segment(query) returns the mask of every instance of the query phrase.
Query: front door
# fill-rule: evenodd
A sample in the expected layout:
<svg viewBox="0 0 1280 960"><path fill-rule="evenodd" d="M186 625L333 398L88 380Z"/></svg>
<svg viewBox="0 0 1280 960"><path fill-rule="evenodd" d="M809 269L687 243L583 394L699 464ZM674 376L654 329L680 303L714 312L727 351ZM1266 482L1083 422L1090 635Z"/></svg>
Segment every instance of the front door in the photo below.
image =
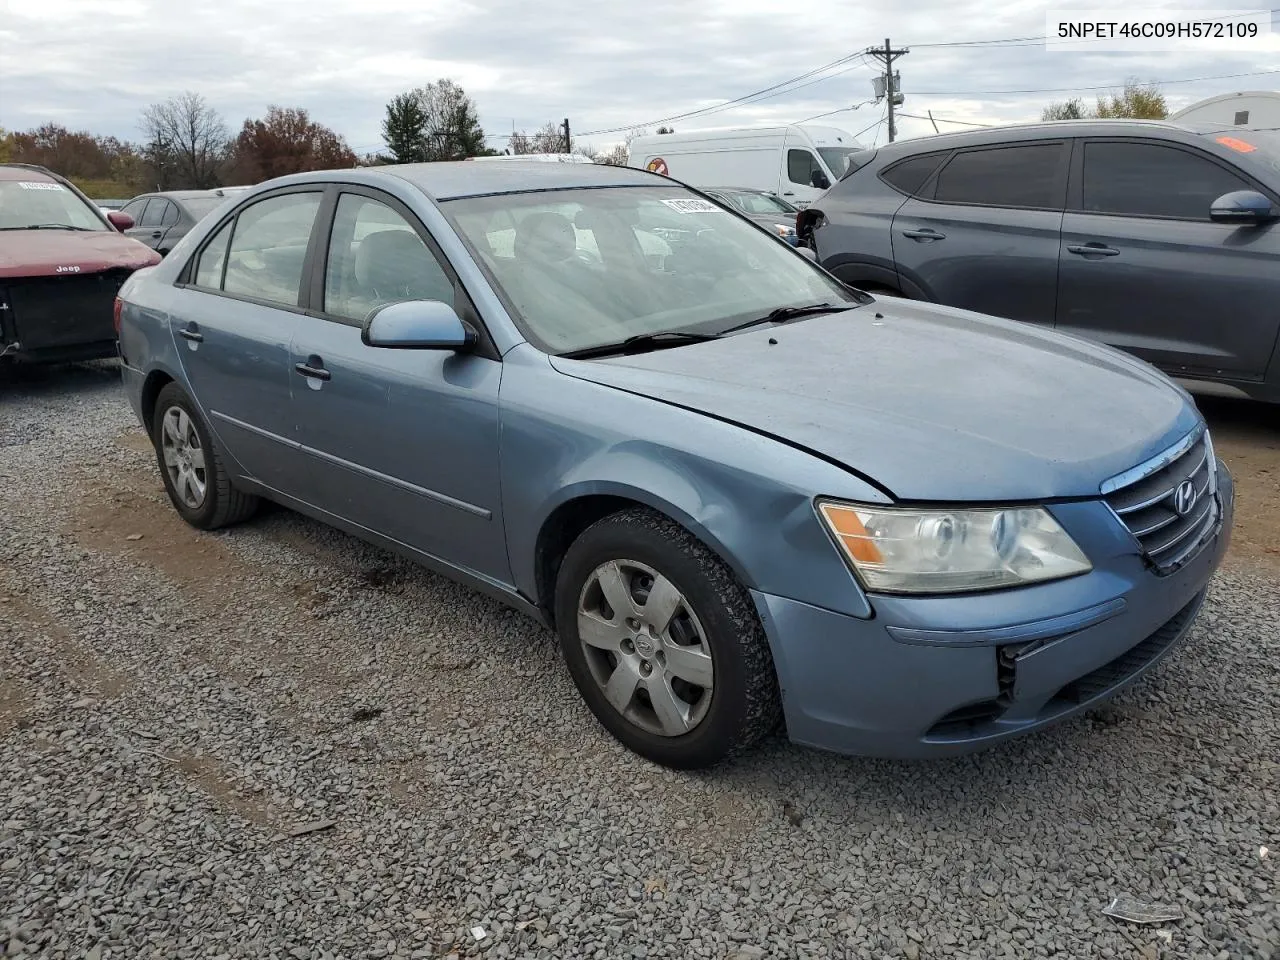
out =
<svg viewBox="0 0 1280 960"><path fill-rule="evenodd" d="M958 151L918 193L903 203L893 218L892 241L894 259L905 289L917 288L939 303L1027 322L1052 326L1057 292L1059 238L1063 214L1070 147L1065 141L1039 141L1008 146L976 148Z"/></svg>
<svg viewBox="0 0 1280 960"><path fill-rule="evenodd" d="M315 189L271 195L242 209L201 246L185 284L177 289L171 329L186 376L212 430L243 474L281 490L295 483L300 455L293 431L290 400L293 377L289 363L289 346L300 317L302 284L311 235L323 194Z"/></svg>
<svg viewBox="0 0 1280 960"><path fill-rule="evenodd" d="M398 201L372 190L346 186L338 199L323 271L322 315L302 318L291 344L292 393L297 434L310 467L302 499L321 509L492 581L510 583L501 512L498 451L498 392L502 367L496 356L425 350L367 347L361 341L361 323L378 305L401 300L441 300L466 313L465 295L417 218Z"/></svg>
<svg viewBox="0 0 1280 960"><path fill-rule="evenodd" d="M809 143L789 132L785 142L784 161L779 190L780 194L794 205L803 208L823 194L825 189L814 185L816 174L819 183L826 181L829 187L831 181L828 172Z"/></svg>
<svg viewBox="0 0 1280 960"><path fill-rule="evenodd" d="M1246 225L1218 224L1208 219L1212 202L1226 192L1258 188L1219 159L1184 146L1140 140L1096 139L1083 141L1073 177L1071 210L1064 217L1059 266L1058 327L1131 352L1171 373L1247 379L1264 375L1280 326L1280 224Z"/></svg>

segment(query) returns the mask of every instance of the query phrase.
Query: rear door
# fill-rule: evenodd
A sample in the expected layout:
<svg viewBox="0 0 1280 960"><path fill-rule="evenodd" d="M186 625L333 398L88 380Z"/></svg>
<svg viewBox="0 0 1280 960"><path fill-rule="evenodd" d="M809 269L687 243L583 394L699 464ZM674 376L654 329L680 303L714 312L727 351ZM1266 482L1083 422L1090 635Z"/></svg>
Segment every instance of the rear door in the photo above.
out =
<svg viewBox="0 0 1280 960"><path fill-rule="evenodd" d="M380 191L345 185L338 197L330 235L317 262L312 298L318 314L301 318L292 337L290 360L294 418L307 465L299 496L315 506L461 568L501 582L510 581L501 514L498 451L498 395L502 366L495 352L482 349L472 353L368 347L361 340L362 322L375 307L398 300L440 300L479 325L474 309L425 227L407 207Z"/></svg>
<svg viewBox="0 0 1280 960"><path fill-rule="evenodd" d="M1058 251L1070 156L1068 140L973 147L956 151L894 215L892 233L893 257L905 288L915 288L940 303L1022 321L1052 326L1057 293Z"/></svg>
<svg viewBox="0 0 1280 960"><path fill-rule="evenodd" d="M247 475L285 493L298 485L302 467L293 424L290 392L296 378L289 364L289 346L302 313L303 278L310 263L313 230L323 195L321 187L310 185L269 194L241 209L204 242L182 274L176 307L171 314L171 330L194 397L229 454Z"/></svg>
<svg viewBox="0 0 1280 960"><path fill-rule="evenodd" d="M1096 138L1081 141L1073 169L1070 209L1063 220L1057 326L1122 348L1173 373L1247 379L1263 376L1280 328L1280 224L1248 225L1217 224L1208 219L1211 203L1221 195L1236 190L1266 190L1223 160L1187 145L1140 139Z"/></svg>

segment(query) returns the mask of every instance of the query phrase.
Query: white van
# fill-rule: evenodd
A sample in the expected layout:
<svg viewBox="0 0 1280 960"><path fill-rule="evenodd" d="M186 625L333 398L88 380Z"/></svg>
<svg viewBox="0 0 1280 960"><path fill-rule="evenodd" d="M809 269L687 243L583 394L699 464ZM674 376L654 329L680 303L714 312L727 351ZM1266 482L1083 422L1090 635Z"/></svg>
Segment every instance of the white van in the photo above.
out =
<svg viewBox="0 0 1280 960"><path fill-rule="evenodd" d="M775 192L801 208L816 198L845 172L847 155L863 148L849 132L833 127L790 124L784 126L713 129L636 137L630 143L627 165L664 174L696 187L745 187Z"/></svg>

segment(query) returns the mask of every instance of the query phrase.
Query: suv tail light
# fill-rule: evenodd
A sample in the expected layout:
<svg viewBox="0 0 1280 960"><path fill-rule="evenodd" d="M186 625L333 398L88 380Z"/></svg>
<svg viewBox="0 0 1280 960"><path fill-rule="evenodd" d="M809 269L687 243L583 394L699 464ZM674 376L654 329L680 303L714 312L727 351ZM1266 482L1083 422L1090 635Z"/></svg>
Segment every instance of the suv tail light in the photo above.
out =
<svg viewBox="0 0 1280 960"><path fill-rule="evenodd" d="M115 297L113 305L113 327L118 338L121 330L121 323L123 303L119 297Z"/></svg>

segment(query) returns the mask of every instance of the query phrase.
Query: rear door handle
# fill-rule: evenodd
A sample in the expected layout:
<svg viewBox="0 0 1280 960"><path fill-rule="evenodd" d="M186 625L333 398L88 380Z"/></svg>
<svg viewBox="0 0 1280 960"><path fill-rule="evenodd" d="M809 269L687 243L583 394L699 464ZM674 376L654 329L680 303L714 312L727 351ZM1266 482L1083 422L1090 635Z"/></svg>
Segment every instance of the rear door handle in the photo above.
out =
<svg viewBox="0 0 1280 960"><path fill-rule="evenodd" d="M179 331L179 335L189 341L198 343L204 340L203 334L199 332L198 326L193 322L189 322L186 327Z"/></svg>
<svg viewBox="0 0 1280 960"><path fill-rule="evenodd" d="M928 228L904 230L902 236L921 242L927 242L938 240L945 239L945 235L935 230Z"/></svg>
<svg viewBox="0 0 1280 960"><path fill-rule="evenodd" d="M1069 245L1066 250L1073 254L1083 256L1090 256L1107 257L1116 256L1120 254L1119 250L1100 243L1089 243L1082 245Z"/></svg>
<svg viewBox="0 0 1280 960"><path fill-rule="evenodd" d="M301 375L309 379L328 382L331 378L331 372L324 368L322 358L316 355L310 355L306 362L299 362L295 364L295 371Z"/></svg>
<svg viewBox="0 0 1280 960"><path fill-rule="evenodd" d="M160 239L163 235L163 231L156 230L152 234L152 239Z"/></svg>

